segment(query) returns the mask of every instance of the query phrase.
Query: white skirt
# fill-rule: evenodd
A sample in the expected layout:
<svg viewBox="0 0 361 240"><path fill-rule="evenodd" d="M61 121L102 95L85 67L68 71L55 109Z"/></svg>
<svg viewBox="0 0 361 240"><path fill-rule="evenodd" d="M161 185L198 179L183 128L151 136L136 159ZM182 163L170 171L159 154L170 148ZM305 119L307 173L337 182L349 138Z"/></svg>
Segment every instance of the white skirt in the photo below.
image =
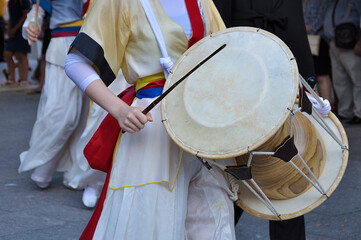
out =
<svg viewBox="0 0 361 240"><path fill-rule="evenodd" d="M233 203L224 189L218 181L198 160L186 153L185 152L182 164L173 191L169 191L168 185L164 183L151 184L137 187L128 187L115 190L108 187L108 190L101 215L96 228L93 239L152 240L176 240L191 239L198 240L203 239L226 240L235 239ZM215 174L220 178L225 178L224 174L220 169L215 169Z"/></svg>
<svg viewBox="0 0 361 240"><path fill-rule="evenodd" d="M45 77L45 82L42 91L38 107L37 118L33 128L28 150L20 154L20 163L19 172L28 171L42 166L49 165L47 172L43 172L40 176L35 176L34 180L44 182L50 182L54 171L58 171L69 172L73 164L72 153L76 143L83 129L86 120L87 110L83 105L84 99L84 95L66 75L62 64L64 54L65 56L70 44L74 38L72 37L65 38L55 38L51 40L47 54L47 60L50 59L46 64ZM54 54L54 49L59 52L60 50L64 53L59 57L58 61L55 61L55 56L48 57L49 54ZM69 174L69 178L78 174L76 170ZM86 117L82 117L83 121L79 123L82 115ZM65 178L66 182L70 181Z"/></svg>

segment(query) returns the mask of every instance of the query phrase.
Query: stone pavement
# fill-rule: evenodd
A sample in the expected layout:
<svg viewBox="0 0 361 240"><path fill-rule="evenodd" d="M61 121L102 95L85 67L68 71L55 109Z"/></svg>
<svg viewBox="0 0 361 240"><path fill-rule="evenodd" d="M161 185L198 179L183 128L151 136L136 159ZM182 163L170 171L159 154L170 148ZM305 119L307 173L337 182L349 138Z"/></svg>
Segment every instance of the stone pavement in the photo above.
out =
<svg viewBox="0 0 361 240"><path fill-rule="evenodd" d="M19 165L19 154L27 149L32 127L36 117L36 109L40 95L27 95L23 89L16 91L6 91L0 92L0 239L9 240L66 240L77 239L91 216L92 210L86 209L81 202L81 191L76 191L65 188L62 184L62 177L61 173L57 173L49 189L39 190L30 180L30 173L18 174L17 169ZM348 240L361 239L361 125L355 126L345 126L350 145L350 154L348 166L344 177L339 186L330 198L319 207L306 215L306 235L309 240ZM268 239L268 221L257 218L245 213L236 227L237 240Z"/></svg>

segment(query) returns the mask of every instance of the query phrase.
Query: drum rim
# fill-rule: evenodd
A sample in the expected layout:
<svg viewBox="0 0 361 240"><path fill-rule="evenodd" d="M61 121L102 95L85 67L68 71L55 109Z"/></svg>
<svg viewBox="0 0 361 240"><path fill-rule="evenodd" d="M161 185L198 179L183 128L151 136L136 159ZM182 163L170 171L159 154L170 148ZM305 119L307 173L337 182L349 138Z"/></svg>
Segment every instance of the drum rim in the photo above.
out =
<svg viewBox="0 0 361 240"><path fill-rule="evenodd" d="M345 173L348 161L349 153L350 151L346 150L342 152L342 161L341 166L336 177L334 181L325 193L329 198L335 190L338 186ZM280 219L285 220L295 218L303 215L311 211L319 206L328 199L328 198L324 196L320 196L317 200L308 206L293 213L281 214ZM272 214L265 214L254 209L249 207L241 201L241 199L236 200L236 204L248 213L252 215L263 219L272 220L280 220L278 217ZM328 117L335 125L340 134L342 143L349 149L349 146L347 136L342 124L336 116L330 111ZM282 201L288 201L286 200L279 200Z"/></svg>
<svg viewBox="0 0 361 240"><path fill-rule="evenodd" d="M290 61L294 68L294 80L296 83L293 90L293 94L292 101L289 102L288 108L292 109L297 97L297 93L299 84L299 73L297 63L295 58L293 54L289 48L280 38L273 34L267 31L263 30L259 28L249 27L233 27L218 31L207 36L196 43L190 48L178 59L168 77L166 80L165 86L163 92L165 91L170 84L170 79L172 81L173 71L179 64L188 55L190 51L197 47L210 38L226 33L237 31L250 32L256 32L260 33L269 37L279 44L285 52L289 57L290 59L294 59L294 61ZM193 148L189 147L182 142L174 133L166 120L162 122L168 135L177 145L187 152L191 154L196 155L203 158L214 159L222 159L234 157L242 155L257 148L265 143L270 138L275 134L284 123L291 113L286 111L281 119L278 124L267 134L257 141L251 144L246 148L240 149L236 151L217 153L209 153L198 151ZM164 101L162 101L161 106L161 111L162 119L166 119L166 113Z"/></svg>

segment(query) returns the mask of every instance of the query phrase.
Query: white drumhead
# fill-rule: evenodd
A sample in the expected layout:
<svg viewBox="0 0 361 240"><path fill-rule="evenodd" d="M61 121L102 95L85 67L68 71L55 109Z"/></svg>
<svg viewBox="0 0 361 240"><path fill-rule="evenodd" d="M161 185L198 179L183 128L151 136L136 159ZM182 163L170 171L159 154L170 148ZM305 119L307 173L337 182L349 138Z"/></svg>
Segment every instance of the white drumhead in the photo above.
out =
<svg viewBox="0 0 361 240"><path fill-rule="evenodd" d="M226 43L226 47L193 73L170 93L162 102L162 113L166 130L172 139L181 147L191 153L202 157L218 159L238 156L256 148L262 144L280 128L289 114L287 108L291 108L295 102L298 85L298 71L296 62L290 50L279 38L268 32L254 28L246 27L237 27L214 33L198 42L182 55L175 65L165 84L165 90L181 78L195 66L222 45Z"/></svg>

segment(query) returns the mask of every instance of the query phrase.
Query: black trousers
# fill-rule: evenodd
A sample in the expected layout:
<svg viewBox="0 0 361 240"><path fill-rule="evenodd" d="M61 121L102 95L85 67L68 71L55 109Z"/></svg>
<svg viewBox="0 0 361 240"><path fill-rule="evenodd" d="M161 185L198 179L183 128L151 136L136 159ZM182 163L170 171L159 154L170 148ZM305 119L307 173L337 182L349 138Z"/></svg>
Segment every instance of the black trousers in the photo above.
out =
<svg viewBox="0 0 361 240"><path fill-rule="evenodd" d="M304 240L306 239L305 234L305 227L304 216L301 216L296 218L288 220L280 221L269 221L269 228L270 240ZM243 212L243 210L237 206L235 204L235 223L236 225Z"/></svg>

